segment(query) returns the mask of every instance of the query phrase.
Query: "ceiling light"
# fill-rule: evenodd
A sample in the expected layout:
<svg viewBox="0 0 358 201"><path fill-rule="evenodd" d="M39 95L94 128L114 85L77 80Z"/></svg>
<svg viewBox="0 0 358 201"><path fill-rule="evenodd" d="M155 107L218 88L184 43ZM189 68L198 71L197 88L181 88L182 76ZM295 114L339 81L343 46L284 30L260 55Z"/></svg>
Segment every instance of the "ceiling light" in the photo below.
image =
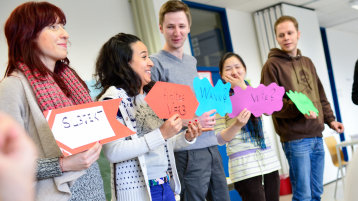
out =
<svg viewBox="0 0 358 201"><path fill-rule="evenodd" d="M353 8L358 10L358 0L351 0L350 2L350 6Z"/></svg>

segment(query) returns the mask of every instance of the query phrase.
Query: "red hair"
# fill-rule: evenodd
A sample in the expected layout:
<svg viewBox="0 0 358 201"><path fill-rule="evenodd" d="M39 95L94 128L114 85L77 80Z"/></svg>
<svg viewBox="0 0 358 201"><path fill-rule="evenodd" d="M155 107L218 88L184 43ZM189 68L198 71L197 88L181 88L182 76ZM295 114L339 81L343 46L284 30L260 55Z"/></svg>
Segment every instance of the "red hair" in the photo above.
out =
<svg viewBox="0 0 358 201"><path fill-rule="evenodd" d="M41 60L39 56L42 54L39 49L36 40L39 34L46 26L54 24L59 20L59 23L66 25L66 18L62 10L56 6L47 2L27 2L16 7L7 20L4 29L8 45L8 63L5 76L8 76L17 69L17 62L23 62L29 67L32 72L35 70L39 72L41 76L51 75L59 86L68 96L70 93L64 83L58 75L65 67L69 65L69 61L67 57L64 59L56 62L54 73L50 71ZM71 69L75 74L83 85L86 87L85 83L79 77L75 71Z"/></svg>

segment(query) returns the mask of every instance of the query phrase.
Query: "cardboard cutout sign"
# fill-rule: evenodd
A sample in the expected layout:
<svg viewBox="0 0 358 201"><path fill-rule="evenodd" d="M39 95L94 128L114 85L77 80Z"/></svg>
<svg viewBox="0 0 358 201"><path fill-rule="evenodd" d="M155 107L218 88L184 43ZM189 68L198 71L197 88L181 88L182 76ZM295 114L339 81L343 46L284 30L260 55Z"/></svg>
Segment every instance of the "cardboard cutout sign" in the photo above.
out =
<svg viewBox="0 0 358 201"><path fill-rule="evenodd" d="M114 140L134 134L135 133L119 122L116 118L118 107L122 99L113 99L108 101L90 103L78 105L57 109L46 111L44 113L56 141L62 152L66 156L78 153L86 150L90 148L98 141L102 144L104 144Z"/></svg>
<svg viewBox="0 0 358 201"><path fill-rule="evenodd" d="M292 92L290 89L289 92L286 92L287 95L292 101L296 106L301 113L304 114L310 115L309 111L311 111L315 112L318 117L319 110L318 112L318 110L314 105L312 102L306 95L296 91Z"/></svg>
<svg viewBox="0 0 358 201"><path fill-rule="evenodd" d="M279 87L276 83L272 83L267 86L261 84L256 88L249 86L244 90L239 87L234 87L234 95L230 97L233 107L233 112L229 115L230 119L235 117L246 107L255 117L259 117L264 113L268 114L272 114L274 111L278 111L282 109L283 105L282 98L285 92L284 87Z"/></svg>
<svg viewBox="0 0 358 201"><path fill-rule="evenodd" d="M232 107L231 102L229 96L229 92L231 85L230 83L223 84L223 82L219 79L214 88L207 78L199 79L201 78L196 77L193 82L194 89L196 97L199 102L199 106L196 111L196 116L201 116L205 112L209 111L216 108L216 112L223 116L227 113L232 113Z"/></svg>
<svg viewBox="0 0 358 201"><path fill-rule="evenodd" d="M147 103L158 116L158 117L162 119L166 119L170 118L173 114L179 114L182 119L190 119L194 117L195 111L198 105L198 103L193 92L189 86L185 85L163 82L158 81L153 87L145 98L145 100Z"/></svg>

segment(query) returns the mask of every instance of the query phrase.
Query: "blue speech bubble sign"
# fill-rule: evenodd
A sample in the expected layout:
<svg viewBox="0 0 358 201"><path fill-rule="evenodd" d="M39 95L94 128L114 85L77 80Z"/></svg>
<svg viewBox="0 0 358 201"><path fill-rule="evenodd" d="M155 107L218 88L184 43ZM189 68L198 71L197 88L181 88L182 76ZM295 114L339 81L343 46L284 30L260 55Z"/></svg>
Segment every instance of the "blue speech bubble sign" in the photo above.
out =
<svg viewBox="0 0 358 201"><path fill-rule="evenodd" d="M229 95L231 85L230 83L222 84L224 83L220 80L216 83L215 87L212 86L207 78L199 79L201 78L196 77L193 82L194 91L197 99L199 103L199 105L196 111L196 116L200 116L204 113L213 109L216 109L216 112L223 116L227 113L232 113L232 108L231 101Z"/></svg>

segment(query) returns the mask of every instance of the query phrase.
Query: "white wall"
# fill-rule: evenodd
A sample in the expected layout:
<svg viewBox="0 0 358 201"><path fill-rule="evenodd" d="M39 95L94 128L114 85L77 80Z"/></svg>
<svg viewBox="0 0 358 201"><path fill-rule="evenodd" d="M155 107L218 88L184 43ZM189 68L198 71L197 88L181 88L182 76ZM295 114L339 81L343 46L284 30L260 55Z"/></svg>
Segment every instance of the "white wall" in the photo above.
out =
<svg viewBox="0 0 358 201"><path fill-rule="evenodd" d="M263 65L260 60L258 46L256 38L254 23L251 13L242 12L227 8L226 10L232 43L233 48L234 52L239 54L243 59L247 67L247 74L246 78L251 81L251 84L255 87L259 86L262 66Z"/></svg>
<svg viewBox="0 0 358 201"><path fill-rule="evenodd" d="M358 106L353 104L351 97L354 69L355 63L358 58L358 34L339 31L329 27L326 31L328 43L331 59L338 99L342 121L345 127L345 134L346 140L349 140L351 135L358 134L358 126L356 118L358 111ZM351 159L351 149L348 148L349 159ZM337 142L340 138L336 135Z"/></svg>
<svg viewBox="0 0 358 201"><path fill-rule="evenodd" d="M94 64L100 48L110 37L120 32L135 34L135 27L133 26L133 22L130 5L127 0L107 0L103 1L89 0L49 0L48 2L52 3L61 8L65 13L67 20L66 29L70 35L71 47L69 47L69 52L68 57L70 60L71 64L84 80L90 80L94 71ZM3 78L7 63L7 45L3 30L5 22L13 9L17 6L26 1L24 0L12 0L10 1L0 1L0 8L0 78Z"/></svg>
<svg viewBox="0 0 358 201"><path fill-rule="evenodd" d="M344 124L345 128L345 134L348 138L352 134L358 134L358 126L356 116L358 113L358 106L354 105L351 98L353 79L354 69L355 63L358 58L358 34L350 33L339 31L332 29L326 29L327 38L330 52L335 81L340 109L342 120Z"/></svg>

